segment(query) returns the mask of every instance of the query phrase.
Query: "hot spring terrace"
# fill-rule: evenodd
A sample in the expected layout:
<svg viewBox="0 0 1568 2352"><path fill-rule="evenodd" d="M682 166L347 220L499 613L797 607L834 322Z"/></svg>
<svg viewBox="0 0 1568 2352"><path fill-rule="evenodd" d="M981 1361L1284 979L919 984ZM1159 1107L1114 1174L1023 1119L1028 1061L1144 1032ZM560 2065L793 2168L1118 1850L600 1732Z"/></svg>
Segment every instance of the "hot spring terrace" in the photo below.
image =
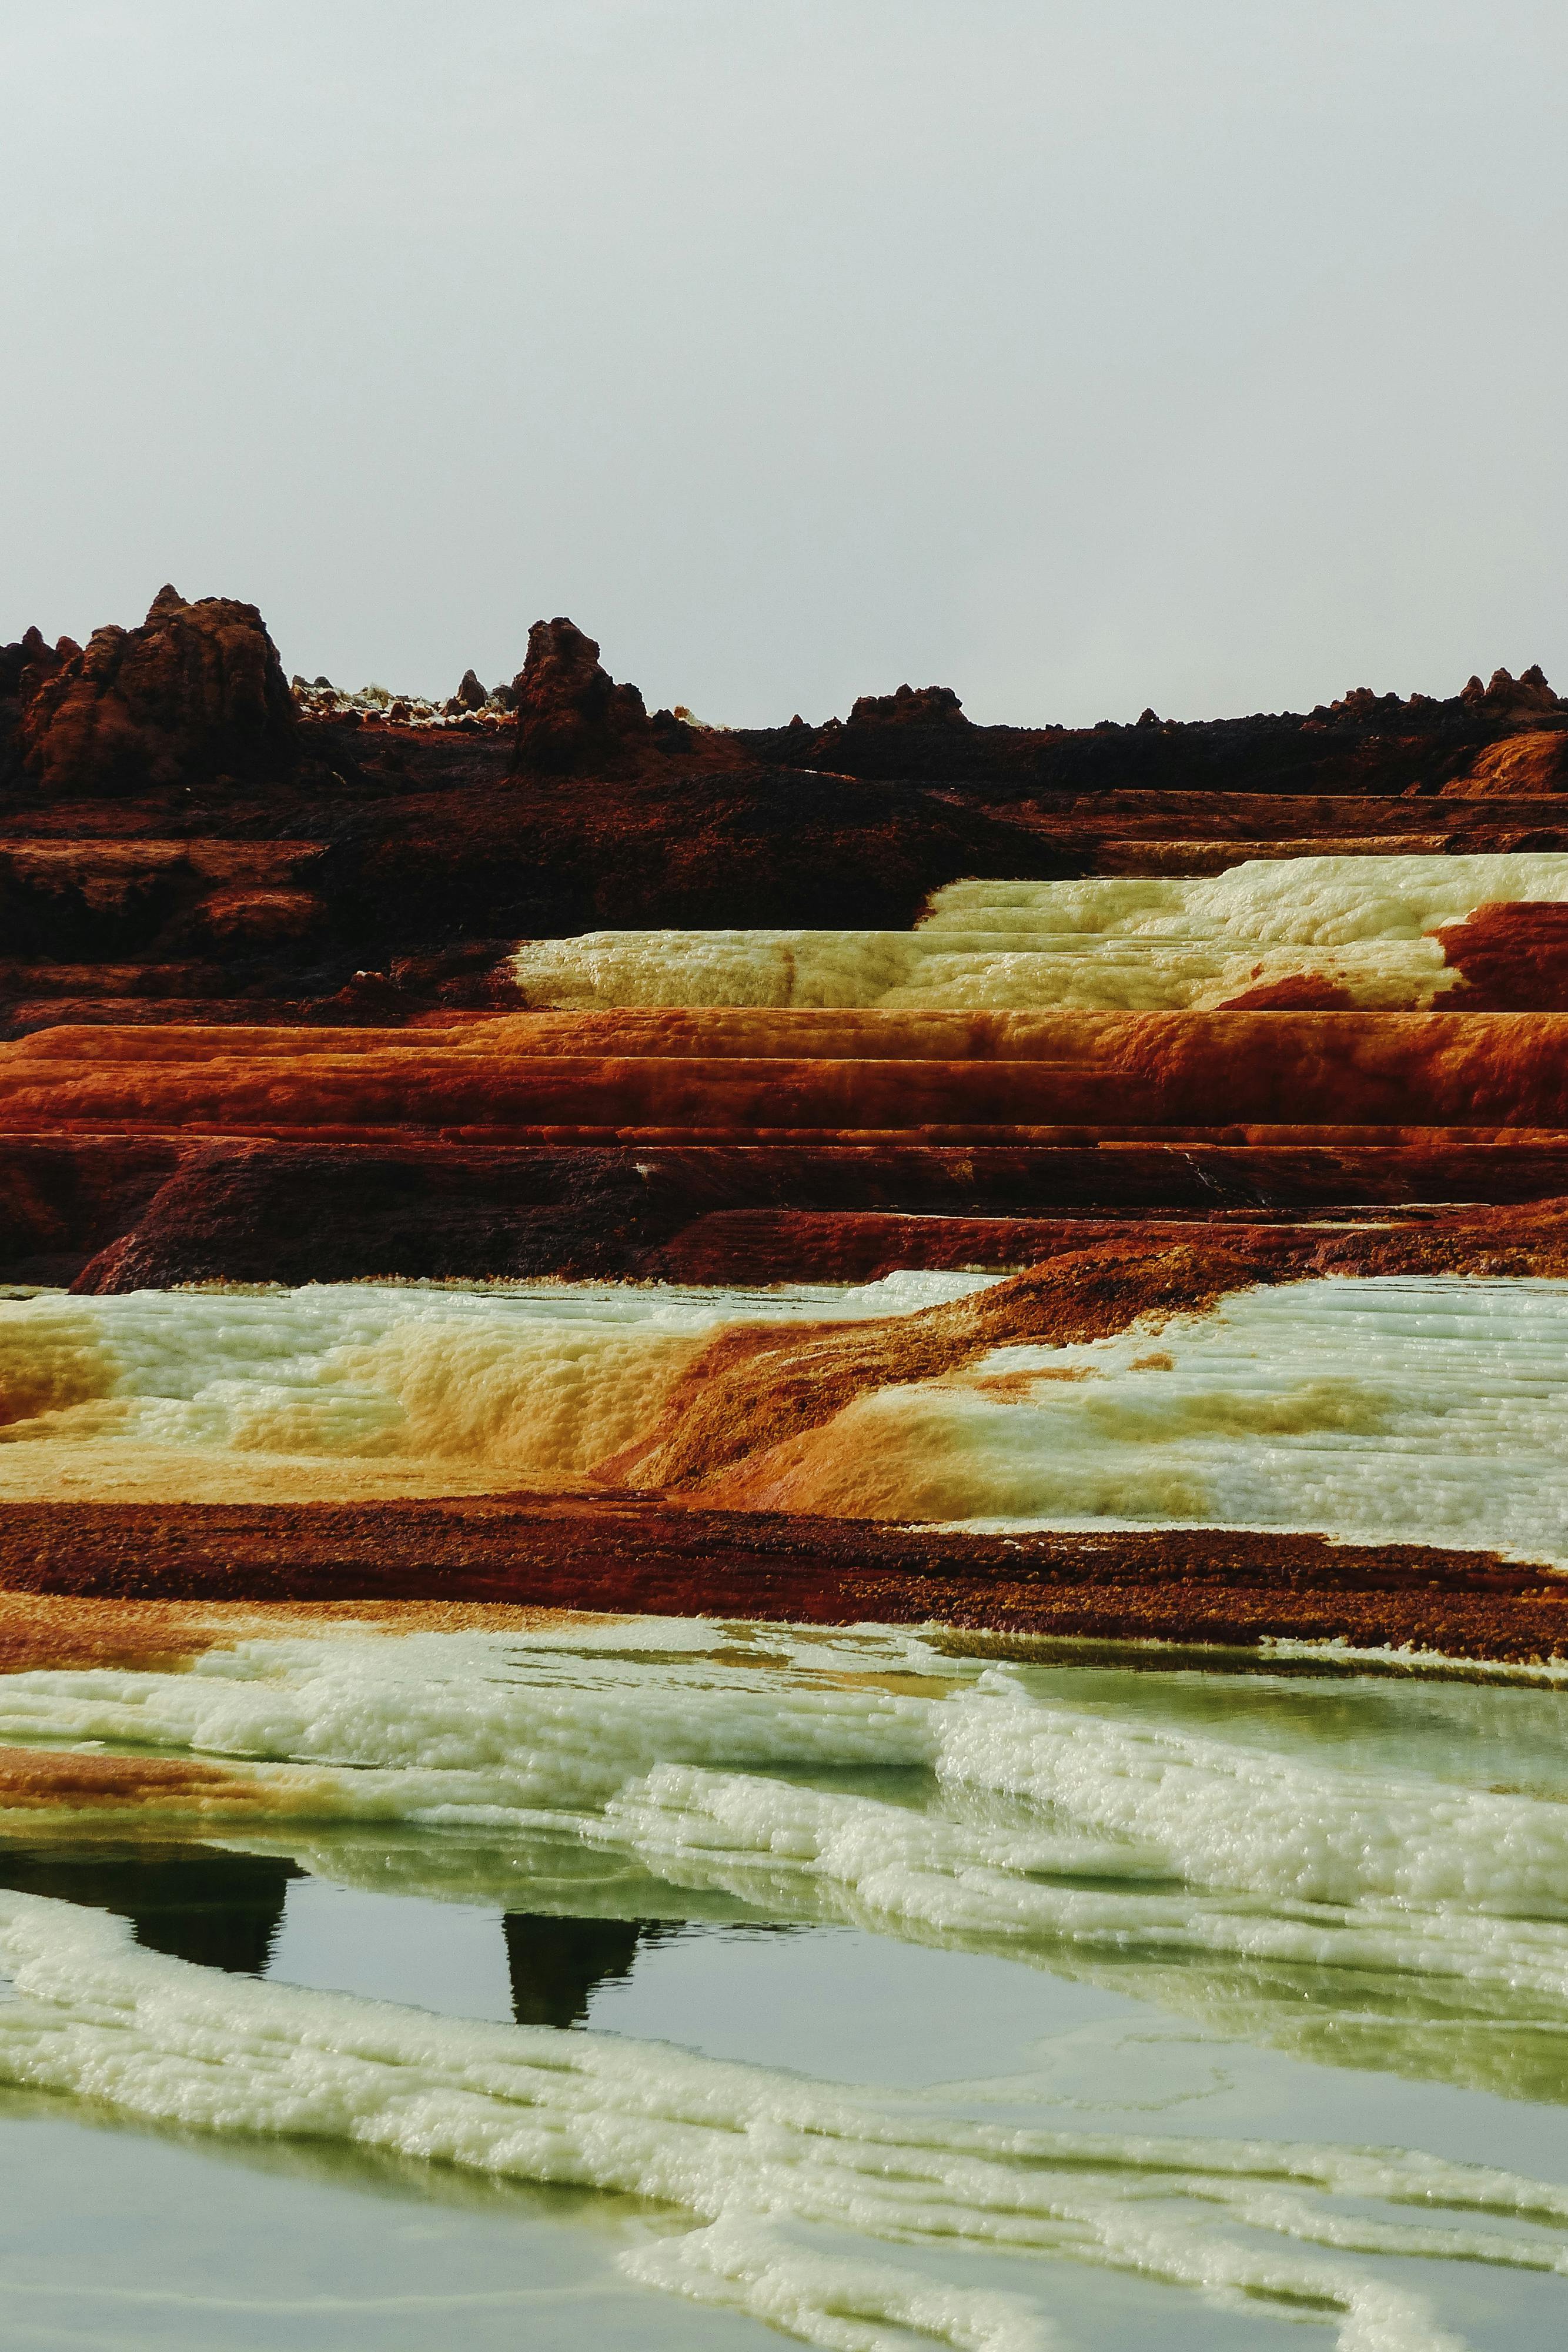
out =
<svg viewBox="0 0 1568 2352"><path fill-rule="evenodd" d="M57 1286L5 1306L0 1477L14 1554L58 1591L101 1590L92 1553L138 1528L168 1568L165 1513L272 1513L280 1593L306 1595L308 1519L332 1592L330 1511L370 1513L395 1599L456 1593L416 1552L457 1528L486 1599L560 1597L571 1510L647 1556L612 1573L605 1606L647 1571L682 1609L771 1579L799 1613L932 1614L940 1560L956 1569L940 1607L961 1616L989 1577L993 1622L1434 1639L1414 1593L1425 1557L1454 1605L1438 1646L1549 1656L1559 1647L1551 1580L1566 1563L1559 1288L1568 1276L1568 857L1520 854L1259 859L1216 875L950 885L910 932L616 932L523 945L483 1012L430 1010L396 1026L97 1020L37 1028L0 1046L0 1167L12 1278ZM509 1511L534 1584L495 1582L496 1510ZM788 1528L811 1530L818 1580L783 1570ZM998 1543L1033 1565L1000 1599ZM262 1285L265 1297L171 1291L188 1282ZM1063 1601L1075 1559L1102 1587Z"/></svg>

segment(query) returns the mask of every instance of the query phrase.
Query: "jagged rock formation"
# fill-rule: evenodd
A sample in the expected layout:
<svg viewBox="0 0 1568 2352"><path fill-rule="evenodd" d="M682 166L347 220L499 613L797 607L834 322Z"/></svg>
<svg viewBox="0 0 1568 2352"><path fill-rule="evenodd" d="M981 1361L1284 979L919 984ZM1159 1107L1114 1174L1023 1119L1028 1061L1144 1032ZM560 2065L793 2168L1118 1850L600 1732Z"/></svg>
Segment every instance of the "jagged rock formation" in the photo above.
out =
<svg viewBox="0 0 1568 2352"><path fill-rule="evenodd" d="M1475 677L1452 698L1375 694L1363 687L1311 711L1202 722L1164 722L1149 709L1131 726L1106 721L1090 729L977 727L966 720L950 688L901 689L894 696L861 698L847 721L743 733L751 753L858 775L919 779L1045 809L1053 796L1118 792L1239 792L1301 794L1502 792L1521 796L1568 787L1568 708L1536 665L1516 677L1500 668L1486 687Z"/></svg>
<svg viewBox="0 0 1568 2352"><path fill-rule="evenodd" d="M63 635L52 648L36 625L28 628L19 641L0 647L0 705L8 702L17 705L30 701L39 687L82 650L74 640Z"/></svg>
<svg viewBox="0 0 1568 2352"><path fill-rule="evenodd" d="M36 662L18 677L18 699L30 678L16 732L22 768L44 794L63 799L183 785L212 777L250 782L286 773L298 753L298 724L294 703L270 637L256 607L218 597L189 603L166 585L154 599L141 628L103 627L44 676Z"/></svg>
<svg viewBox="0 0 1568 2352"><path fill-rule="evenodd" d="M512 688L517 716L514 772L521 775L601 776L635 772L652 757L703 755L711 761L715 748L667 709L649 718L641 692L633 684L617 684L599 662L600 646L566 617L535 623L529 633L527 659Z"/></svg>

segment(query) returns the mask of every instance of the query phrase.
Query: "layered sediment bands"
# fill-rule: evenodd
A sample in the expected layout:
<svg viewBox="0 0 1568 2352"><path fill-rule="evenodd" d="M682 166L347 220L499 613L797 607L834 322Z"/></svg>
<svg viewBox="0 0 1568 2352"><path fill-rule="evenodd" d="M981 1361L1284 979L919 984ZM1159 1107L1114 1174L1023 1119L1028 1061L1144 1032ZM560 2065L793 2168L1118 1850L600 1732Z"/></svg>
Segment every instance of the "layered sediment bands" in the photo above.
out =
<svg viewBox="0 0 1568 2352"><path fill-rule="evenodd" d="M0 1659L6 1668L159 1664L259 1634L299 1634L350 1616L415 1630L464 1622L511 1631L523 1612L592 1610L832 1624L932 1622L1046 1639L1189 1642L1247 1649L1283 1640L1521 1664L1568 1655L1568 1580L1550 1569L1503 1561L1494 1554L1411 1544L1358 1545L1269 1530L1164 1528L978 1535L791 1513L717 1509L664 1496L597 1494L279 1505L12 1502L0 1516ZM257 1622L257 1612L293 1604L303 1622Z"/></svg>
<svg viewBox="0 0 1568 2352"><path fill-rule="evenodd" d="M1265 1140L1244 1130L1274 1126L1280 1141L1309 1139L1315 1126L1347 1142L1361 1129L1568 1129L1568 1014L1236 1013L969 1015L958 1044L950 1016L862 1014L853 1034L844 1013L823 1013L812 1045L806 1014L755 1014L744 1030L731 1017L707 1037L700 1015L681 1014L679 1034L651 1032L643 1051L582 1052L591 1034L583 1016L551 1033L547 1014L410 1031L48 1030L0 1048L0 1127L13 1130L114 1127L274 1132L445 1129L454 1139L743 1139L749 1133L804 1140L897 1133L936 1141L1094 1140L1107 1130L1186 1130L1196 1139ZM627 1015L616 1015L613 1039L625 1039ZM1238 1135L1215 1134L1218 1112ZM1081 1138L1030 1130L1086 1129Z"/></svg>
<svg viewBox="0 0 1568 2352"><path fill-rule="evenodd" d="M1367 1008L1424 1007L1456 982L1437 929L1489 902L1559 902L1568 895L1568 858L1557 856L1312 856L1236 864L1218 877L956 883L938 891L913 932L747 930L609 932L524 945L513 967L524 998L535 1006L635 1004L1112 1010L1215 1008L1247 992L1311 980L1320 992Z"/></svg>

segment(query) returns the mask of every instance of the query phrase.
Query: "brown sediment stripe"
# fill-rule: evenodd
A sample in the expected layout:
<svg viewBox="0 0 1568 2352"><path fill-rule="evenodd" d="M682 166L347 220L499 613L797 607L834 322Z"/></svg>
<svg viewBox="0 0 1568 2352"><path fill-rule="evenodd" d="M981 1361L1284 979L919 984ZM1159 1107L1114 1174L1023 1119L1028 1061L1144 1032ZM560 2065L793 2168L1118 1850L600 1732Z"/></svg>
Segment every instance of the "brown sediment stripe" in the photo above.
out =
<svg viewBox="0 0 1568 2352"><path fill-rule="evenodd" d="M133 1670L179 1670L205 1651L250 1640L329 1634L345 1627L387 1633L483 1631L532 1633L606 1620L606 1612L449 1598L235 1601L227 1598L139 1600L97 1593L0 1589L0 1675L44 1669L120 1668Z"/></svg>
<svg viewBox="0 0 1568 2352"><path fill-rule="evenodd" d="M68 1810L77 1814L146 1810L230 1813L274 1810L277 1799L275 1783L215 1766L172 1759L0 1747L0 1813Z"/></svg>
<svg viewBox="0 0 1568 2352"><path fill-rule="evenodd" d="M800 1515L693 1509L668 1496L513 1495L404 1504L183 1507L37 1504L0 1510L0 1586L15 1595L203 1603L199 1623L176 1610L146 1628L153 1649L178 1637L186 1645L263 1631L277 1603L292 1603L287 1630L368 1616L367 1602L400 1604L379 1620L390 1629L518 1622L517 1610L697 1615L821 1623L929 1623L1025 1634L1252 1645L1274 1638L1319 1640L1521 1664L1568 1655L1568 1579L1542 1565L1422 1545L1336 1545L1321 1537L1225 1528L977 1536ZM31 1621L37 1658L66 1662L83 1632L64 1618L51 1635L47 1613ZM224 1602L237 1603L232 1634L218 1636Z"/></svg>

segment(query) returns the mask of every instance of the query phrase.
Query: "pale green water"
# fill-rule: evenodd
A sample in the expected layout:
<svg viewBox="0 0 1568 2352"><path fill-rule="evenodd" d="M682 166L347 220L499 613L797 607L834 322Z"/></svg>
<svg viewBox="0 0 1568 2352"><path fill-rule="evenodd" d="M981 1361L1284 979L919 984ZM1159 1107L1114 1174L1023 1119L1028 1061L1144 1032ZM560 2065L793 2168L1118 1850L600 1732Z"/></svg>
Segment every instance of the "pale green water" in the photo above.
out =
<svg viewBox="0 0 1568 2352"><path fill-rule="evenodd" d="M329 1765L346 1791L336 1813L213 1842L154 1822L140 1837L14 1838L0 1850L0 1885L132 1918L142 1948L183 1955L235 2009L200 2064L240 2084L216 2125L193 2091L177 2116L148 2111L187 2029L152 2018L134 2048L114 1978L47 1995L74 2033L110 2044L61 2092L33 2089L3 2053L35 1988L0 2014L0 2344L156 2352L401 2352L417 2347L758 2347L779 2337L754 2308L712 2309L629 2277L618 2258L693 2230L701 2202L557 2186L356 2146L316 2119L307 2138L271 2124L251 2063L246 1985L313 1988L628 2052L629 2107L653 2098L658 2043L756 2070L768 2097L807 2114L806 2168L844 2093L894 2119L894 2174L925 2147L958 2168L967 2125L1078 2136L1080 2152L1030 2158L1030 2210L1092 2179L1116 2242L1009 2245L991 2190L946 2189L956 2222L869 2228L842 2183L811 2206L792 2143L770 2205L789 2256L819 2282L805 2333L815 2342L1181 2352L1340 2340L1349 2352L1557 2352L1568 2328L1568 1696L1519 1687L1050 1666L995 1672L873 1633L834 1639L649 1624L645 1647L536 1643L262 1645L241 1677L32 1676L0 1684L0 1737L123 1740L105 1708L207 1702L200 1750ZM1413 2188L1408 2165L1310 2187L1293 2218L1264 2211L1291 2147L1403 2149L1557 2188L1563 2206ZM820 2280L848 2260L953 2293L1020 2298L908 2328ZM1251 2143L1247 2210L1212 2196L1192 2150L1150 2156L1148 2143ZM1305 2298L1302 2264L1397 2296L1345 2313ZM1169 2220L1208 2271L1180 2280L1148 2230ZM753 2210L759 2190L745 2134L734 2141L737 2191ZM141 1723L141 1743L183 1753L168 1715ZM331 1647L343 1660L329 1691L316 1663ZM287 2000L266 2032L292 2033Z"/></svg>

